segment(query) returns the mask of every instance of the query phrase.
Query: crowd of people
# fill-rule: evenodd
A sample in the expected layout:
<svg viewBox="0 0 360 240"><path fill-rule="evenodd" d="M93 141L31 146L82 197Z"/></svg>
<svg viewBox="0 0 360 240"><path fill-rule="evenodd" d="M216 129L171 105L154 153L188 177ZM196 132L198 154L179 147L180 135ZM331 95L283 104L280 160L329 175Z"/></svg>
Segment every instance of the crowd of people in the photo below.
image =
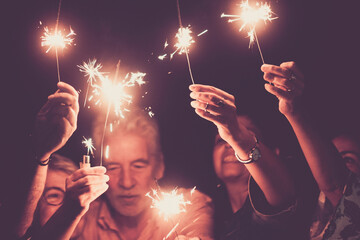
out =
<svg viewBox="0 0 360 240"><path fill-rule="evenodd" d="M294 178L278 151L266 142L261 132L249 116L238 114L234 96L213 86L194 84L190 86L191 105L198 116L215 124L218 131L214 138L213 165L216 175L224 186L228 201L219 204L200 191L184 188L177 189L191 204L186 206L186 211L178 214L169 221L158 215L146 193L159 187L157 181L163 177L166 164L163 156L157 122L141 110L133 110L105 134L104 143L110 150L103 160L103 166L80 168L71 160L55 153L64 146L76 129L79 107L77 91L67 83L59 82L57 91L51 95L36 117L36 130L33 137L35 155L28 159L36 165L31 172L32 179L24 205L22 217L8 230L14 239L193 239L298 239L298 212L303 210L299 203L302 193L297 190ZM279 99L278 111L287 119L293 130L319 190L317 204L308 220L307 239L360 239L360 142L357 136L344 133L329 140L320 133L310 120L300 100L304 90L304 76L294 62L285 62L278 66L265 64L260 68L264 72L265 90ZM103 129L93 128L94 141L100 143ZM231 209L231 214L223 214L226 207Z"/></svg>

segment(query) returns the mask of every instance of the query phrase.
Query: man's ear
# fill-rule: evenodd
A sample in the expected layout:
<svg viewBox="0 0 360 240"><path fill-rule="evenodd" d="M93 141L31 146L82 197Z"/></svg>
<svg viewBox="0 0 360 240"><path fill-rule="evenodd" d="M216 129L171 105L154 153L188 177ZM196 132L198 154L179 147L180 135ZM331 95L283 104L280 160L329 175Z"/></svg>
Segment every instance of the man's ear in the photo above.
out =
<svg viewBox="0 0 360 240"><path fill-rule="evenodd" d="M164 174L165 167L164 162L164 157L162 153L160 154L159 155L159 159L157 159L158 163L156 166L155 173L155 178L158 180L162 178Z"/></svg>

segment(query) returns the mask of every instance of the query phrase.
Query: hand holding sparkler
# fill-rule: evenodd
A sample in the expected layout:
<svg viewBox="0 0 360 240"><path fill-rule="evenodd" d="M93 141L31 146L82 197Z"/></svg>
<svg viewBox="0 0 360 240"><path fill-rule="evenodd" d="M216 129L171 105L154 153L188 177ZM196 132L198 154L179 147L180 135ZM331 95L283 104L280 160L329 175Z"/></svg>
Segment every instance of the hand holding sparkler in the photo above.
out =
<svg viewBox="0 0 360 240"><path fill-rule="evenodd" d="M302 95L304 87L304 77L303 75L294 62L285 62L277 66L268 64L264 64L261 69L264 73L264 80L271 84L265 84L265 89L270 93L277 97L279 101L279 111L286 116L296 115L298 111L298 104L297 99Z"/></svg>
<svg viewBox="0 0 360 240"><path fill-rule="evenodd" d="M235 146L240 142L243 148L244 155L247 155L247 149L252 149L254 142L254 138L248 129L241 124L238 123L237 118L235 100L234 96L220 89L211 86L197 84L193 85L188 88L192 91L190 97L195 100L191 102L191 106L195 108L195 112L201 117L212 122L217 126L220 137L230 144Z"/></svg>
<svg viewBox="0 0 360 240"><path fill-rule="evenodd" d="M264 21L264 23L277 19L277 17L273 17L273 13L271 9L269 4L265 3L256 3L256 8L250 6L248 0L247 0L240 3L241 13L238 15L234 15L222 14L221 17L232 18L227 21L229 22L242 21L242 24L239 30L240 31L247 27L248 29L248 37L250 38L249 49L255 40L256 41L261 57L263 64L265 63L257 36L256 31L256 24L260 21Z"/></svg>
<svg viewBox="0 0 360 240"><path fill-rule="evenodd" d="M76 171L66 179L66 193L64 201L64 205L68 205L72 211L80 211L82 215L87 211L91 202L93 201L106 191L109 187L107 183L109 180L109 176L105 174L106 172L106 168L101 166L97 166L95 167L82 168Z"/></svg>
<svg viewBox="0 0 360 240"><path fill-rule="evenodd" d="M76 129L77 125L77 119L79 108L77 91L71 86L63 82L58 82L58 90L53 94L48 97L48 101L46 103L41 109L37 115L35 137L36 151L37 157L45 156L49 158L51 154L63 147Z"/></svg>

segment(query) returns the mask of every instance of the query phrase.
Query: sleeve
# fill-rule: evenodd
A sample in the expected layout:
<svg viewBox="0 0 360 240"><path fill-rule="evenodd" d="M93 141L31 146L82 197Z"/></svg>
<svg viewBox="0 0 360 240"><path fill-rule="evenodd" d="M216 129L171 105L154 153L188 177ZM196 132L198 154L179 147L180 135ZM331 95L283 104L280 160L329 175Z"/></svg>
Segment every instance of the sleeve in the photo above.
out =
<svg viewBox="0 0 360 240"><path fill-rule="evenodd" d="M283 228L285 224L290 223L294 219L294 215L297 207L297 201L295 201L285 208L280 209L270 206L266 200L265 196L258 185L256 183L254 179L250 176L249 183L249 196L252 207L254 211L253 217L253 221L260 225L269 225L274 227L278 226Z"/></svg>
<svg viewBox="0 0 360 240"><path fill-rule="evenodd" d="M214 227L213 224L214 206L211 198L204 194L198 191L190 192L192 191L188 191L184 194L187 199L191 199L191 204L187 208L186 213L182 216L181 223L179 230L179 235L183 235L186 236L186 239L196 239L207 240L214 239L213 231Z"/></svg>

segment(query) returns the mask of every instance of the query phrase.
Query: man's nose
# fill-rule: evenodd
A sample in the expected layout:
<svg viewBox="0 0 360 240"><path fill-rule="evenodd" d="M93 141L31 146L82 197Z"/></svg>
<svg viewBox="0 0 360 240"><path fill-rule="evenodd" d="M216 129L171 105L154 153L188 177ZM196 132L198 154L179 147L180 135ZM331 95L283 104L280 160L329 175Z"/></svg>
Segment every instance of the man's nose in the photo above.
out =
<svg viewBox="0 0 360 240"><path fill-rule="evenodd" d="M130 189L134 187L135 186L135 182L133 178L131 172L130 174L130 170L123 169L123 172L122 170L121 175L119 181L119 186L124 189Z"/></svg>

